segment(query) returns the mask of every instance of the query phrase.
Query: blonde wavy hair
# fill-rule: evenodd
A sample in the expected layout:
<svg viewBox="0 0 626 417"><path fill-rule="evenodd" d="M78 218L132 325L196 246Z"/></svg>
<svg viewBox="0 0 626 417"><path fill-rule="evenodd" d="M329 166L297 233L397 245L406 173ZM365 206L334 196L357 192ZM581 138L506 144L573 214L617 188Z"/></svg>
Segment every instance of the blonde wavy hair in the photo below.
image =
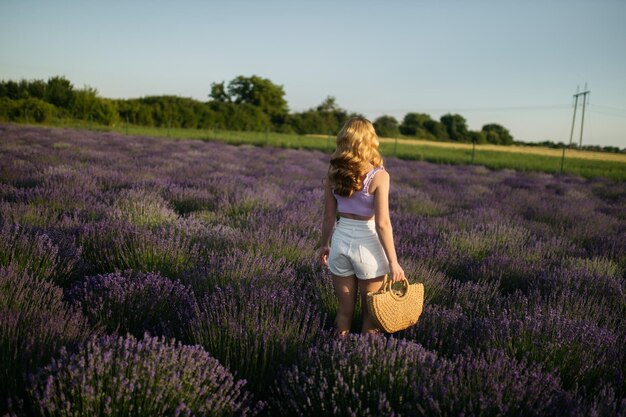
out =
<svg viewBox="0 0 626 417"><path fill-rule="evenodd" d="M340 196L349 197L356 191L362 189L364 176L371 166L377 167L382 165L382 159L378 149L379 141L373 125L369 120L361 117L355 117L348 120L343 126L336 138L336 148L331 157L328 179L336 194Z"/></svg>

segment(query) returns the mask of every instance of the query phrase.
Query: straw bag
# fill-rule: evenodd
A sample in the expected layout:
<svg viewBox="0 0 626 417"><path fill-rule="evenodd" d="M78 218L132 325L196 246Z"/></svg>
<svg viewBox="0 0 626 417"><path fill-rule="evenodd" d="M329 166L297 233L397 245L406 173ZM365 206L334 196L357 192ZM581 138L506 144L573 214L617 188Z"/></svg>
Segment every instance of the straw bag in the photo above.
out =
<svg viewBox="0 0 626 417"><path fill-rule="evenodd" d="M392 282L386 275L380 290L367 293L367 301L370 312L376 321L383 330L389 333L393 333L407 328L415 324L422 312L424 299L424 288L422 283L409 284L408 279L402 279L403 287L400 291L392 289Z"/></svg>

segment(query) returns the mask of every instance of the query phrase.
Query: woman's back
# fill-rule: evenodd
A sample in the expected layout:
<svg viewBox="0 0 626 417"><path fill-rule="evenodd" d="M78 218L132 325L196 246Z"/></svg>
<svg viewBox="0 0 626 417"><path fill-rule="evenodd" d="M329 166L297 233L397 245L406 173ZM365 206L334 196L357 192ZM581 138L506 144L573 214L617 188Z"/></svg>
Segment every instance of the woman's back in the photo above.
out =
<svg viewBox="0 0 626 417"><path fill-rule="evenodd" d="M384 169L382 165L374 168L367 173L363 181L363 186L361 190L356 191L349 197L340 196L333 192L334 197L337 201L337 212L340 214L351 214L366 217L374 217L374 196L369 193L369 187L376 173Z"/></svg>

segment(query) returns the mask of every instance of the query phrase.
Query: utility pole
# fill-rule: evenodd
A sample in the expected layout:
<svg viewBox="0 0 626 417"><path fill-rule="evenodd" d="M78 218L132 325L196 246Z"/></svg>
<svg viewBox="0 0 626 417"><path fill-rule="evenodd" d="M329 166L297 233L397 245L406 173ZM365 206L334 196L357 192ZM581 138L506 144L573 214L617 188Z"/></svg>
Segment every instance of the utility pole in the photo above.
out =
<svg viewBox="0 0 626 417"><path fill-rule="evenodd" d="M575 99L574 110L574 118L572 123L572 127L570 137L570 145L571 147L573 136L574 128L577 106L579 96L583 96L582 100L583 100L582 120L581 123L580 137L579 146L582 146L582 142L584 122L584 117L585 107L587 99L587 95L591 93L587 88L587 84L585 84L585 88L583 92L579 92L577 87L577 93L573 95Z"/></svg>
<svg viewBox="0 0 626 417"><path fill-rule="evenodd" d="M591 93L587 88L586 82L584 91L580 92L578 86L576 92L573 96L575 100L574 103L574 111L572 123L568 148L571 148L572 143L575 124L576 115L578 104L578 99L582 94L583 105L581 126L579 144L579 148L582 147L582 142L584 122L585 104L586 106L587 96ZM560 171L563 172L563 168L565 156L565 145L563 148Z"/></svg>
<svg viewBox="0 0 626 417"><path fill-rule="evenodd" d="M580 133L579 148L583 147L582 146L583 131L584 121L585 111L585 107L587 100L587 95L591 93L590 92L587 88L587 84L585 82L585 91L578 93L583 95L583 104L582 111L581 128Z"/></svg>
<svg viewBox="0 0 626 417"><path fill-rule="evenodd" d="M574 109L573 119L571 129L569 145L571 147L573 136L575 124L576 115L578 99L579 95L580 95L579 91L579 87L577 87L577 91L574 95L573 97L575 98Z"/></svg>
<svg viewBox="0 0 626 417"><path fill-rule="evenodd" d="M570 135L570 139L568 147L571 148L571 144L572 142L575 124L577 106L579 93L579 86L577 86L576 94L574 94L575 101L574 104L574 113L573 118ZM562 151L562 155L560 168L560 172L562 175L564 166L565 152L566 146L564 144Z"/></svg>

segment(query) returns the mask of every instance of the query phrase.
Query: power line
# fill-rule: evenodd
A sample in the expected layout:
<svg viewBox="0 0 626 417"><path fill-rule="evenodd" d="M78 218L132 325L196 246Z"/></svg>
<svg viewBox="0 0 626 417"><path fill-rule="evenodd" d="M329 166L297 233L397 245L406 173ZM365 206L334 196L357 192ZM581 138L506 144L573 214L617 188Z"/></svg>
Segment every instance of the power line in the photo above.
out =
<svg viewBox="0 0 626 417"><path fill-rule="evenodd" d="M356 109L357 111L367 113L413 113L417 112L430 113L467 112L499 111L525 111L548 110L562 110L571 108L571 105L561 104L556 104L554 105L539 105L517 106L486 107L444 108L423 108L383 109L366 108Z"/></svg>
<svg viewBox="0 0 626 417"><path fill-rule="evenodd" d="M599 111L592 109L591 109L594 114L599 114L605 116L622 118L626 119L626 114L618 114L607 112Z"/></svg>
<svg viewBox="0 0 626 417"><path fill-rule="evenodd" d="M590 110L592 110L597 113L613 116L626 117L626 109L623 109L610 106L593 104L589 103Z"/></svg>

